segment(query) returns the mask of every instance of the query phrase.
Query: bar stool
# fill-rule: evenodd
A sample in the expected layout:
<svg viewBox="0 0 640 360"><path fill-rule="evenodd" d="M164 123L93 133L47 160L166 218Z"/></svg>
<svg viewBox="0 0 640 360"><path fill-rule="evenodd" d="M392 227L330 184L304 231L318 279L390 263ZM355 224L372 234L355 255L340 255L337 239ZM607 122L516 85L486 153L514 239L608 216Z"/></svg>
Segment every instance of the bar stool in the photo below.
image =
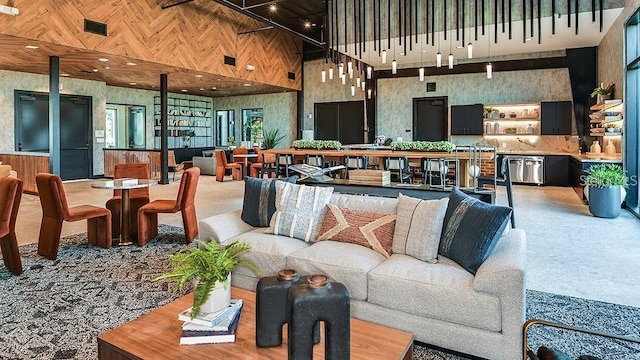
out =
<svg viewBox="0 0 640 360"><path fill-rule="evenodd" d="M407 157L384 157L384 170L390 171L392 177L392 181L403 183L407 182L411 183L414 175L410 173L409 168L409 162Z"/></svg>
<svg viewBox="0 0 640 360"><path fill-rule="evenodd" d="M289 166L295 164L295 159L293 154L276 154L276 173L278 177L282 176L289 177Z"/></svg>
<svg viewBox="0 0 640 360"><path fill-rule="evenodd" d="M349 170L360 169L366 169L368 165L368 158L365 156L345 156L343 159L343 163L345 167L345 178L348 179L348 174Z"/></svg>

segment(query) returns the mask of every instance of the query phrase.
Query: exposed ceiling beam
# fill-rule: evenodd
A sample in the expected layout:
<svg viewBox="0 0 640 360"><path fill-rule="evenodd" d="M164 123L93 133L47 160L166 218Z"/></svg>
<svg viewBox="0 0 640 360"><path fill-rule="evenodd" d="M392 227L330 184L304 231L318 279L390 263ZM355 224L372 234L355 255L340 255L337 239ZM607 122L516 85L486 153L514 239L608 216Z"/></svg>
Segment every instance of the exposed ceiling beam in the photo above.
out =
<svg viewBox="0 0 640 360"><path fill-rule="evenodd" d="M245 1L243 0L243 4L242 9L245 10L264 6L268 4L274 4L284 0L269 0L254 4L246 6L245 5Z"/></svg>
<svg viewBox="0 0 640 360"><path fill-rule="evenodd" d="M261 21L278 29L285 31L301 38L305 41L309 43L313 44L319 47L325 47L326 43L325 42L321 42L306 35L300 33L283 25L273 21L260 15L248 10L243 9L242 7L230 1L226 0L213 0L213 1L259 21Z"/></svg>

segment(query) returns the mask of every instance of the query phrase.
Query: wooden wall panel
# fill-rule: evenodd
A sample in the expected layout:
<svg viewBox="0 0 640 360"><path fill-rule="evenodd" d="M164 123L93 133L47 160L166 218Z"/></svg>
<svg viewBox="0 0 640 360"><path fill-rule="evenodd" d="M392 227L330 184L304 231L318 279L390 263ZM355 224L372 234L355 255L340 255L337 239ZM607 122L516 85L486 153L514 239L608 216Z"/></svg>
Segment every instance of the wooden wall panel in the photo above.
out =
<svg viewBox="0 0 640 360"><path fill-rule="evenodd" d="M49 156L43 156L21 155L4 154L0 154L0 161L6 165L11 165L12 169L16 171L18 178L23 181L23 192L28 193L37 194L36 175L39 173L49 173Z"/></svg>
<svg viewBox="0 0 640 360"><path fill-rule="evenodd" d="M108 178L113 178L116 164L148 163L150 170L150 178L153 179L159 180L161 176L160 157L160 151L155 151L135 150L135 151L115 149L104 149L104 176Z"/></svg>
<svg viewBox="0 0 640 360"><path fill-rule="evenodd" d="M238 32L261 28L263 24L209 0L200 0L163 10L159 0L109 0L105 1L83 0L14 0L13 5L21 11L16 17L0 16L0 33L82 49L86 49L236 78L244 79L300 91L301 59L297 53L302 47L301 40L283 31L271 30L245 35L237 35ZM84 18L108 24L108 37L83 32ZM237 67L224 65L223 60L224 55L237 57ZM296 81L288 80L287 75L290 71L296 73ZM256 71L246 71L246 64L256 65Z"/></svg>

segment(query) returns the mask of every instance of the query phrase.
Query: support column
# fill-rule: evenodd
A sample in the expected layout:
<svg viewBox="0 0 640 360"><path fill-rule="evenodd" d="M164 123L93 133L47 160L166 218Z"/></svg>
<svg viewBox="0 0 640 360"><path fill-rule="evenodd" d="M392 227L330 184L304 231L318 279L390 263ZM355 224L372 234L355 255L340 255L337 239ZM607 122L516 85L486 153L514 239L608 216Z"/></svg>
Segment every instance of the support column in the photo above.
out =
<svg viewBox="0 0 640 360"><path fill-rule="evenodd" d="M59 89L60 77L59 57L55 56L50 56L49 61L49 169L50 173L60 175L60 93Z"/></svg>
<svg viewBox="0 0 640 360"><path fill-rule="evenodd" d="M161 123L160 146L161 177L161 184L169 184L168 173L168 103L167 99L168 93L168 78L167 74L161 74L160 79L160 108L161 113L160 115Z"/></svg>

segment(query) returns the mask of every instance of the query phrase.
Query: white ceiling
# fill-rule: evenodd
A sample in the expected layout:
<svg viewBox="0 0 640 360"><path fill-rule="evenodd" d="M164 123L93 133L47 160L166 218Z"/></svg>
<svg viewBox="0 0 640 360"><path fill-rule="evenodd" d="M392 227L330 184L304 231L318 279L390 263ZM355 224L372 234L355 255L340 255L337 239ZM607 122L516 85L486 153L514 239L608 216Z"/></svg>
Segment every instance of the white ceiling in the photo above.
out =
<svg viewBox="0 0 640 360"><path fill-rule="evenodd" d="M556 16L556 33L551 35L551 17L542 18L542 43L538 45L538 36L537 19L534 20L534 36L529 40L523 43L523 26L521 20L512 22L512 40L508 35L508 23L505 27L506 32L502 34L502 25L498 23L498 43L493 43L494 33L494 25L485 26L485 37L479 29L478 41L475 41L475 31L473 27L465 29L465 43L473 43L473 59L467 59L467 48L460 48L462 41L456 41L455 29L449 31L446 42L444 38L444 32L436 33L436 46L431 45L431 35L429 38L430 44L426 45L424 33L418 37L418 43L412 38L414 42L412 51L407 47L408 54L403 54L404 46L399 46L397 38L393 39L391 49L387 49L387 41L386 37L382 42L382 48L387 50L387 64L382 64L378 51L373 52L373 42L369 41L361 57L355 56L353 43L349 46L346 53L353 57L371 65L378 70L391 68L391 63L395 56L399 68L407 67L417 67L421 63L427 66L434 66L438 48L442 55L443 66L447 66L447 59L449 52L454 54L454 64L461 63L476 62L497 57L508 56L519 54L545 52L592 46L597 46L624 8L606 9L603 16L603 29L601 33L599 21L592 22L592 12L579 13L579 34L575 35L575 18L572 14L572 28L567 27L567 15ZM527 40L530 35L529 21L527 21ZM340 52L345 53L344 46L340 46Z"/></svg>

